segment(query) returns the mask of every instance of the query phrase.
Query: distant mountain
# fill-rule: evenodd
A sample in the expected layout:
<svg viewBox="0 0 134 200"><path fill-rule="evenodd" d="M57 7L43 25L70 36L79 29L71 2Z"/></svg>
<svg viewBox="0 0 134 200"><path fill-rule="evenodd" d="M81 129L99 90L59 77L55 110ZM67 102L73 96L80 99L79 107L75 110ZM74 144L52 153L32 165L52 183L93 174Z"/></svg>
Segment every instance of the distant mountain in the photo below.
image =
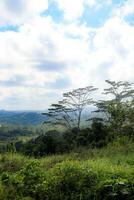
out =
<svg viewBox="0 0 134 200"><path fill-rule="evenodd" d="M31 111L10 111L0 110L0 122L1 124L5 124L22 125L36 125L40 124L46 120L47 120L47 117L41 114L41 112Z"/></svg>

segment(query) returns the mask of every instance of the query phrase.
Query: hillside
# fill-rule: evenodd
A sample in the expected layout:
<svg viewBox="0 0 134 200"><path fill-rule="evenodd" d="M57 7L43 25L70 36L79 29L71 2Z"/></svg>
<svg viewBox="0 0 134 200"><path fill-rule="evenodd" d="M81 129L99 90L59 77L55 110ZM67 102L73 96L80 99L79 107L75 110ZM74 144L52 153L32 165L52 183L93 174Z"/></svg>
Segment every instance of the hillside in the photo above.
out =
<svg viewBox="0 0 134 200"><path fill-rule="evenodd" d="M42 115L41 112L31 111L10 111L0 110L0 122L1 124L5 124L22 125L36 125L40 124L47 119L47 117Z"/></svg>
<svg viewBox="0 0 134 200"><path fill-rule="evenodd" d="M59 155L48 156L44 158L36 159L27 157L23 155L17 154L5 154L0 156L0 172L1 176L0 187L0 200L6 199L11 200L17 199L26 200L73 200L87 200L91 199L98 200L134 200L134 173L133 169L134 165L134 152L133 143L125 139L121 143L117 141L101 149L78 149L72 153Z"/></svg>

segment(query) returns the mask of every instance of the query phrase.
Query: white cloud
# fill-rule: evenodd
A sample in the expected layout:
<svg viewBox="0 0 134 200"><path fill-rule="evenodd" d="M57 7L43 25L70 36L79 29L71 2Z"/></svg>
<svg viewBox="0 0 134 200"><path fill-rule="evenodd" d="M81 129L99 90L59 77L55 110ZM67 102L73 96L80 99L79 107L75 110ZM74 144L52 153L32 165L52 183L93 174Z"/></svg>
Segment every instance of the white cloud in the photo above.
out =
<svg viewBox="0 0 134 200"><path fill-rule="evenodd" d="M103 58L103 62L111 62L113 65L104 71L107 72L108 79L109 78L116 80L128 80L134 81L133 75L134 69L134 65L132 52L134 51L134 37L133 39L134 31L134 27L129 25L120 19L116 17L107 21L105 25L99 30L94 39L94 43L96 50L96 52L99 51L101 52L100 57L98 53L98 57L99 61L101 56Z"/></svg>
<svg viewBox="0 0 134 200"><path fill-rule="evenodd" d="M96 3L97 5L96 0L53 0L56 1L58 3L59 9L63 10L64 14L64 18L67 20L74 20L82 16L84 9L85 6L92 7L96 5Z"/></svg>
<svg viewBox="0 0 134 200"><path fill-rule="evenodd" d="M29 21L38 14L42 12L48 8L48 0L1 0L0 3L0 25L18 25L23 23L27 21Z"/></svg>
<svg viewBox="0 0 134 200"><path fill-rule="evenodd" d="M0 85L1 85L0 89L1 93L4 98L12 96L22 96L21 100L27 101L32 95L32 99L37 98L41 93L45 96L46 90L52 93L56 91L58 93L62 93L63 89L58 88L56 89L51 88L51 83L53 83L59 79L70 79L70 84L72 83L71 87L78 86L79 82L78 80L77 84L74 84L76 74L80 74L81 72L79 68L83 59L85 58L85 53L87 56L88 46L88 41L87 43L89 29L85 27L72 24L67 26L62 24L57 25L48 17L38 17L29 24L28 23L21 26L18 32L14 32L10 31L0 33ZM47 94L45 98L44 96L39 101L46 101L45 106L46 107L50 104L52 99L46 100ZM58 69L54 69L55 65L51 68L46 67L46 63L51 67L51 64L54 65L59 63ZM31 108L34 104L28 104ZM76 39L71 37L72 33ZM38 93L39 89L42 91ZM42 109L44 105L42 103ZM26 105L22 106L26 108ZM78 72L75 74L76 70Z"/></svg>
<svg viewBox="0 0 134 200"><path fill-rule="evenodd" d="M85 0L85 3L91 7L97 4L96 0Z"/></svg>
<svg viewBox="0 0 134 200"><path fill-rule="evenodd" d="M134 46L134 27L126 23L121 17L117 15L107 20L103 26L99 28L91 28L84 25L78 25L77 20L66 24L60 23L58 24L53 21L51 17L42 17L37 14L46 6L40 9L30 6L29 9L37 10L35 12L29 11L36 14L31 20L23 21L24 22L19 28L18 32L8 31L4 32L0 32L0 91L1 95L0 100L0 106L9 109L45 109L50 104L57 100L63 91L85 86L90 85L94 85L100 87L104 87L104 79L123 80L134 81L134 62L133 58ZM65 1L60 2L63 6L64 12L66 9L66 19L76 18L82 14L81 5L83 1L81 0L75 4L77 8L73 8L75 6L67 1L69 5L64 4ZM64 80L70 80L70 84L68 88L50 87L58 80ZM90 1L90 6L94 6L96 1ZM7 23L9 15L4 19L3 23ZM24 18L16 17L19 22ZM13 97L18 98L15 101Z"/></svg>
<svg viewBox="0 0 134 200"><path fill-rule="evenodd" d="M120 6L116 7L113 11L113 15L117 15L118 17L122 18L130 14L134 14L134 1L132 0L126 0L128 1L123 1L122 5L121 3Z"/></svg>
<svg viewBox="0 0 134 200"><path fill-rule="evenodd" d="M64 15L65 19L70 20L80 17L82 15L84 7L83 2L83 0L78 0L80 1L76 0L71 1L73 0L56 0L60 9L62 9L64 11Z"/></svg>
<svg viewBox="0 0 134 200"><path fill-rule="evenodd" d="M104 85L104 80L109 78L115 80L129 80L133 81L134 67L133 55L134 47L134 28L117 17L108 20L103 27L97 29L93 29L86 27L83 25L70 24L66 25L62 24L56 25L49 17L45 18L39 17L30 24L25 24L20 28L19 32L8 32L0 34L0 42L1 46L0 51L0 81L7 83L18 81L18 77L25 77L21 84L11 87L5 84L5 87L1 86L0 92L4 98L12 95L17 96L21 99L25 99L24 106L26 108L38 107L39 105L35 103L40 101L40 107L45 108L51 103L53 102L53 98L48 98L48 92L52 93L57 91L57 94L61 94L65 90L60 88L54 89L48 86L60 78L69 79L71 83L67 90L92 84L99 87ZM46 67L46 61L49 66L59 63L59 67L57 70ZM34 99L33 104L30 104L30 99ZM45 105L41 102L45 101ZM92 33L94 37L91 37Z"/></svg>

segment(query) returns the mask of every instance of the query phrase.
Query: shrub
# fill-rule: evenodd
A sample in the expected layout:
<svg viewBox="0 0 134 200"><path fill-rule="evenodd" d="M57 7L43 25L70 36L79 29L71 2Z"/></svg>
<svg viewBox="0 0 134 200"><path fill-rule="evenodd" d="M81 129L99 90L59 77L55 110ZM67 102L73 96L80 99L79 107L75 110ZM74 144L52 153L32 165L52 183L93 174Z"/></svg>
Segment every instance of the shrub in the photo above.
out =
<svg viewBox="0 0 134 200"><path fill-rule="evenodd" d="M97 194L97 199L100 200L133 200L134 198L134 193L133 186L134 188L134 183L133 181L129 181L125 179L109 179L111 180L107 180L102 182L101 183L98 189Z"/></svg>

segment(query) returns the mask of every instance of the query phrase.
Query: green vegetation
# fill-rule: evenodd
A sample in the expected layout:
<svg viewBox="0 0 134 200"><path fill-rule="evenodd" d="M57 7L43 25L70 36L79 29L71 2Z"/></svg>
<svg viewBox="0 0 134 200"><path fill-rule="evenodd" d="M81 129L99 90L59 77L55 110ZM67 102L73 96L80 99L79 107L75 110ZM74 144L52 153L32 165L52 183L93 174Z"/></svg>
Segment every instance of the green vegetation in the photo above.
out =
<svg viewBox="0 0 134 200"><path fill-rule="evenodd" d="M4 149L0 157L0 200L134 200L134 91L131 84L127 82L116 82L106 80L110 86L104 90L104 94L108 95L108 99L96 101L89 97L91 92L97 90L93 86L77 89L63 95L63 100L55 104L54 103L47 113L43 113L48 117L47 123L44 123L44 129L42 126L30 129L22 127L17 129L11 128L5 129L1 127L1 137L3 140ZM89 115L87 119L83 118L83 111L86 106L91 105L96 107L93 113L100 113L97 115ZM82 121L89 123L87 127L82 127Z"/></svg>
<svg viewBox="0 0 134 200"><path fill-rule="evenodd" d="M63 94L63 100L59 101L57 104L53 104L52 103L51 108L47 109L50 111L47 113L43 113L43 115L45 115L50 119L44 123L49 123L55 125L61 125L68 128L69 129L73 129L71 128L76 127L79 131L81 124L81 122L83 111L87 105L89 105L93 104L93 100L91 97L91 93L92 93L98 89L91 86L89 86L84 88L79 88Z"/></svg>
<svg viewBox="0 0 134 200"><path fill-rule="evenodd" d="M0 160L1 183L0 198L1 200L30 199L36 200L37 199L44 200L48 199L55 200L69 199L73 200L80 199L86 200L91 199L101 200L110 199L108 200L115 199L120 200L124 199L133 200L134 196L134 153L133 142L131 142L125 138L123 138L106 147L101 149L79 149L68 154L48 156L44 158L39 159L31 158L18 154L7 154L1 155Z"/></svg>
<svg viewBox="0 0 134 200"><path fill-rule="evenodd" d="M29 126L41 124L45 119L46 121L46 119L43 115L42 116L40 112L34 112L26 111L28 112L22 111L10 111L0 110L0 124L10 124L18 126L18 125Z"/></svg>
<svg viewBox="0 0 134 200"><path fill-rule="evenodd" d="M0 130L0 141L7 142L13 140L14 140L18 137L23 136L28 136L33 135L34 131L33 131L32 127L24 127L20 126L22 127L17 126L1 125Z"/></svg>
<svg viewBox="0 0 134 200"><path fill-rule="evenodd" d="M23 126L7 125L1 125L0 128L0 150L1 154L3 152L9 151L11 145L16 144L16 150L18 149L19 145L20 144L34 138L43 133L43 130L41 126Z"/></svg>
<svg viewBox="0 0 134 200"><path fill-rule="evenodd" d="M49 131L37 137L32 139L27 142L19 143L15 143L15 146L18 147L18 151L27 155L38 157L44 156L49 154L62 153L69 152L76 148L82 147L86 147L90 148L99 147L99 148L104 146L113 139L113 136L107 127L101 123L94 120L90 128L86 128L81 130L76 129L78 128L73 128L73 129L69 131L61 132L54 130Z"/></svg>

